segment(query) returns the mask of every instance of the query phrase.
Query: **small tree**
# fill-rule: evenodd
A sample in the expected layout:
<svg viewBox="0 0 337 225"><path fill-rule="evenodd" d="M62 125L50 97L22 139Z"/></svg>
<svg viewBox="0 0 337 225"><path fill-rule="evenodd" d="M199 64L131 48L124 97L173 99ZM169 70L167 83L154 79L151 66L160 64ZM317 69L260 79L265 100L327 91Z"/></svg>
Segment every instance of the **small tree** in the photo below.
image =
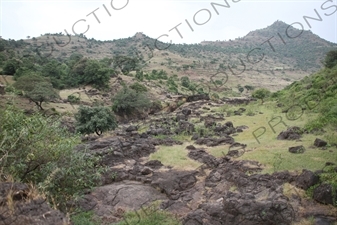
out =
<svg viewBox="0 0 337 225"><path fill-rule="evenodd" d="M325 67L330 68L335 67L333 66L337 65L337 50L332 50L334 51L329 51L326 56L324 62Z"/></svg>
<svg viewBox="0 0 337 225"><path fill-rule="evenodd" d="M147 108L150 107L151 103L147 96L143 93L139 93L132 89L127 87L123 87L123 89L116 94L112 99L113 103L112 107L113 111L120 115L129 115L131 114Z"/></svg>
<svg viewBox="0 0 337 225"><path fill-rule="evenodd" d="M42 105L43 102L48 102L59 97L57 93L53 88L52 84L49 81L49 79L36 75L30 74L32 75L26 75L18 78L14 86L16 89L24 91L24 96L28 98L28 99L36 104L40 110L43 110Z"/></svg>
<svg viewBox="0 0 337 225"><path fill-rule="evenodd" d="M114 115L110 109L106 107L101 106L93 107L80 106L78 112L75 116L76 122L77 120L76 127L76 131L80 133L86 134L90 134L94 132L98 135L100 136L103 132L116 129L117 127L117 123Z"/></svg>
<svg viewBox="0 0 337 225"><path fill-rule="evenodd" d="M240 86L239 85L238 89L241 94L244 90L244 88Z"/></svg>
<svg viewBox="0 0 337 225"><path fill-rule="evenodd" d="M260 103L262 104L264 103L264 99L269 96L271 92L268 89L263 88L255 90L252 94L252 97L259 99L261 99L262 102Z"/></svg>

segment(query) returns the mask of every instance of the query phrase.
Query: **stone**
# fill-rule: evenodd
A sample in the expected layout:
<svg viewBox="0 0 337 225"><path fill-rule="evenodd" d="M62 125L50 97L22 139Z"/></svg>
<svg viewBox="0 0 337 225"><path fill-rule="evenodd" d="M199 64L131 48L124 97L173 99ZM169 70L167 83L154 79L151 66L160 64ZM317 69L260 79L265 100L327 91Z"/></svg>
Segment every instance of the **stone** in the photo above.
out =
<svg viewBox="0 0 337 225"><path fill-rule="evenodd" d="M317 147L325 147L327 144L327 142L318 138L316 138L314 142L314 145Z"/></svg>
<svg viewBox="0 0 337 225"><path fill-rule="evenodd" d="M303 147L302 145L300 146L290 147L288 150L289 152L297 154L302 153L306 152L305 151L304 145Z"/></svg>

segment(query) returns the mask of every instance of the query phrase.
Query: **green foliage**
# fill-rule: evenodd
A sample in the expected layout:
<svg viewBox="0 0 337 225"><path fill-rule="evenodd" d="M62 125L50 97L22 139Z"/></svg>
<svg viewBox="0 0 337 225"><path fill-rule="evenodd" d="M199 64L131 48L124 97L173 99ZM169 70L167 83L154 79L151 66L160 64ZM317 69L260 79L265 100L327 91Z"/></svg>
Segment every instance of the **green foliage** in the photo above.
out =
<svg viewBox="0 0 337 225"><path fill-rule="evenodd" d="M88 211L90 212L81 212L76 214L72 216L71 215L71 220L73 223L73 225L99 225L101 224L98 218L94 218L94 212L92 211Z"/></svg>
<svg viewBox="0 0 337 225"><path fill-rule="evenodd" d="M186 76L185 76L181 78L181 85L184 87L188 88L190 84L190 81L188 77Z"/></svg>
<svg viewBox="0 0 337 225"><path fill-rule="evenodd" d="M263 102L260 104L263 104L265 98L266 98L270 95L270 91L268 89L263 88L255 90L252 94L252 97L256 98L261 100Z"/></svg>
<svg viewBox="0 0 337 225"><path fill-rule="evenodd" d="M137 82L136 82L131 85L129 87L137 92L147 92L147 88L143 85Z"/></svg>
<svg viewBox="0 0 337 225"><path fill-rule="evenodd" d="M130 115L139 111L150 107L151 103L147 96L143 93L139 93L132 89L125 86L124 85L123 89L118 92L112 99L113 104L112 108L114 112L120 115Z"/></svg>
<svg viewBox="0 0 337 225"><path fill-rule="evenodd" d="M42 105L43 102L50 102L51 100L59 98L59 96L55 90L53 88L52 84L47 82L42 82L38 84L37 84L32 91L26 92L25 96L30 100L34 102L39 108L39 109L43 110Z"/></svg>
<svg viewBox="0 0 337 225"><path fill-rule="evenodd" d="M6 75L14 75L16 71L19 67L19 62L15 59L11 59L7 61L6 62L3 67L3 74Z"/></svg>
<svg viewBox="0 0 337 225"><path fill-rule="evenodd" d="M91 188L95 186L103 170L102 168L97 168L99 158L92 156L87 156L86 151L74 151L74 146L80 143L80 138L69 133L64 129L60 128L60 121L56 118L46 118L39 114L34 114L28 117L21 111L12 107L8 107L0 112L0 174L13 177L16 182L31 183L38 187L41 192L45 193L50 203L55 202L57 207L62 210L66 210L66 203L81 193L82 189Z"/></svg>
<svg viewBox="0 0 337 225"><path fill-rule="evenodd" d="M171 214L167 212L158 209L157 210L155 206L150 206L150 207L139 209L141 210L126 213L124 216L124 220L117 225L159 225L157 224L164 225L181 225L181 222L177 219Z"/></svg>
<svg viewBox="0 0 337 225"><path fill-rule="evenodd" d="M14 83L14 87L20 90L24 91L24 96L28 98L28 99L36 104L40 110L43 110L42 105L43 102L48 102L59 97L57 93L53 88L51 83L47 79L37 75L29 75L31 76L26 75L26 76L19 77L15 84Z"/></svg>
<svg viewBox="0 0 337 225"><path fill-rule="evenodd" d="M78 96L73 95L69 95L67 98L67 99L71 104L75 104L80 102L80 97Z"/></svg>
<svg viewBox="0 0 337 225"><path fill-rule="evenodd" d="M76 131L83 134L90 134L94 132L98 135L100 135L104 132L106 131L113 130L117 127L117 123L115 118L112 112L109 108L101 106L94 107L80 106L78 112L75 116L76 122Z"/></svg>
<svg viewBox="0 0 337 225"><path fill-rule="evenodd" d="M333 51L329 51L326 56L324 62L325 67L330 68L332 68L337 65L337 50L331 50Z"/></svg>
<svg viewBox="0 0 337 225"><path fill-rule="evenodd" d="M113 69L115 69L119 68L121 72L125 75L129 74L129 72L136 70L137 70L138 66L139 60L135 59L137 58L132 58L127 56L123 56L119 55L120 56L115 56L113 59Z"/></svg>

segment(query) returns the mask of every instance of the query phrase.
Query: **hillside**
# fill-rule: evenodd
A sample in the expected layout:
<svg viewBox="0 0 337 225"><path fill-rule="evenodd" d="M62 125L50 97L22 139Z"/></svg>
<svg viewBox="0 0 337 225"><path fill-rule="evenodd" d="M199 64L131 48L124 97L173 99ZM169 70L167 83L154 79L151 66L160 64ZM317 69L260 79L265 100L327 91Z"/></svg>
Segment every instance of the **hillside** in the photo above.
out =
<svg viewBox="0 0 337 225"><path fill-rule="evenodd" d="M208 225L212 224L227 225L337 225L337 44L328 43L306 30L296 39L273 42L274 52L269 45L261 46L268 38L289 27L279 20L267 28L250 32L247 36L226 42L205 42L194 45L173 45L165 50L157 50L153 45L155 40L141 33L129 38L109 41L98 41L84 37L65 36L61 34L48 34L25 40L0 40L0 224L118 225ZM247 62L247 53L259 46L263 47L264 59L254 64ZM251 60L259 61L260 55L251 56ZM292 33L299 30L289 28Z"/></svg>
<svg viewBox="0 0 337 225"><path fill-rule="evenodd" d="M85 57L95 59L112 58L118 56L126 56L141 60L143 64L142 71L149 72L156 70L164 70L170 75L176 74L180 77L187 76L192 80L198 80L203 79L208 81L212 75L222 72L219 76L228 77L227 86L232 88L238 85L251 85L259 87L266 87L275 91L318 70L322 67L321 62L328 51L336 47L337 45L326 41L309 31L304 31L298 38L288 38L285 31L290 36L297 36L301 31L294 28L288 28L288 24L278 21L263 29L251 31L244 37L229 41L205 42L198 44L173 44L164 50L158 50L155 45L156 40L138 32L132 37L109 41L100 41L92 39L88 39L84 36L65 36L61 34L46 34L42 36L18 41L9 41L12 47L22 55L38 54L43 57L54 58L61 61L75 53L81 54ZM158 42L156 46L162 49L169 45ZM256 48L261 48L261 50L251 51ZM240 59L244 61L244 68ZM266 41L270 40L270 44Z"/></svg>

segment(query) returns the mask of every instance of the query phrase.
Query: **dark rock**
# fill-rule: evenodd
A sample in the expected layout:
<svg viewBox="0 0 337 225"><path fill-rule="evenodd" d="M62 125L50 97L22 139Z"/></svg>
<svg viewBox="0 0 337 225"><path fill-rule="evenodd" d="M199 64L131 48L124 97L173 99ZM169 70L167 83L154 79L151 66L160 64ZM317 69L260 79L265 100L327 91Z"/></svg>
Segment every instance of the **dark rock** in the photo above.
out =
<svg viewBox="0 0 337 225"><path fill-rule="evenodd" d="M314 145L317 147L325 147L327 144L327 142L323 140L316 138L314 142Z"/></svg>
<svg viewBox="0 0 337 225"><path fill-rule="evenodd" d="M194 133L191 139L192 140L198 140L199 139L199 135L195 133L195 135Z"/></svg>
<svg viewBox="0 0 337 225"><path fill-rule="evenodd" d="M149 167L152 169L158 169L162 167L164 165L158 160L151 160L149 161L143 165Z"/></svg>
<svg viewBox="0 0 337 225"><path fill-rule="evenodd" d="M149 167L145 167L141 170L141 174L144 175L148 175L152 173L153 172Z"/></svg>
<svg viewBox="0 0 337 225"><path fill-rule="evenodd" d="M296 186L305 190L306 190L310 187L318 183L319 181L319 176L312 172L313 171L306 170L304 169L300 175L296 178Z"/></svg>
<svg viewBox="0 0 337 225"><path fill-rule="evenodd" d="M195 146L191 145L190 145L186 147L186 149L191 150L195 150L196 149Z"/></svg>
<svg viewBox="0 0 337 225"><path fill-rule="evenodd" d="M304 145L303 147L302 145L300 146L290 147L288 150L289 152L294 153L304 153L305 151Z"/></svg>
<svg viewBox="0 0 337 225"><path fill-rule="evenodd" d="M142 133L141 135L140 133L140 138L148 138L148 135L146 133Z"/></svg>
<svg viewBox="0 0 337 225"><path fill-rule="evenodd" d="M136 131L139 129L135 126L130 125L132 126L127 127L125 131L127 132L131 132Z"/></svg>
<svg viewBox="0 0 337 225"><path fill-rule="evenodd" d="M325 204L333 204L333 196L332 189L333 191L331 184L327 184L325 183L318 186L318 187L314 189L313 196L314 199L319 202ZM335 194L336 197L337 192L335 189L336 193Z"/></svg>
<svg viewBox="0 0 337 225"><path fill-rule="evenodd" d="M69 225L70 223L69 219L64 214L59 211L52 209L44 199L35 195L29 195L30 189L26 184L16 183L4 182L0 184L0 224L23 225L21 224L42 225ZM7 201L11 198L11 202Z"/></svg>
<svg viewBox="0 0 337 225"><path fill-rule="evenodd" d="M198 94L200 95L195 95L189 96L187 97L186 102L192 102L202 100L210 100L209 96L205 94Z"/></svg>
<svg viewBox="0 0 337 225"><path fill-rule="evenodd" d="M225 123L225 126L230 127L234 127L233 123L230 121L229 121Z"/></svg>
<svg viewBox="0 0 337 225"><path fill-rule="evenodd" d="M287 131L282 131L277 137L278 140L299 140L297 139L301 138L301 134L302 134L301 128L294 126L295 127L291 127L286 130Z"/></svg>
<svg viewBox="0 0 337 225"><path fill-rule="evenodd" d="M212 119L206 119L204 123L204 125L207 129L208 128L216 126L216 122Z"/></svg>
<svg viewBox="0 0 337 225"><path fill-rule="evenodd" d="M187 116L191 114L191 109L188 109L186 108L182 110L182 115L183 113L186 117Z"/></svg>
<svg viewBox="0 0 337 225"><path fill-rule="evenodd" d="M239 111L234 111L234 115L241 116L243 114Z"/></svg>
<svg viewBox="0 0 337 225"><path fill-rule="evenodd" d="M182 114L178 114L176 117L176 120L177 122L182 121L187 121L187 119L188 119L186 115Z"/></svg>
<svg viewBox="0 0 337 225"><path fill-rule="evenodd" d="M240 133L244 131L243 130L239 128L238 129L237 127L236 132Z"/></svg>
<svg viewBox="0 0 337 225"><path fill-rule="evenodd" d="M199 138L195 143L199 145L206 145L210 147L213 146L217 146L223 144L230 144L234 143L234 139L232 137L228 136L227 137L223 137L218 139L216 138Z"/></svg>

